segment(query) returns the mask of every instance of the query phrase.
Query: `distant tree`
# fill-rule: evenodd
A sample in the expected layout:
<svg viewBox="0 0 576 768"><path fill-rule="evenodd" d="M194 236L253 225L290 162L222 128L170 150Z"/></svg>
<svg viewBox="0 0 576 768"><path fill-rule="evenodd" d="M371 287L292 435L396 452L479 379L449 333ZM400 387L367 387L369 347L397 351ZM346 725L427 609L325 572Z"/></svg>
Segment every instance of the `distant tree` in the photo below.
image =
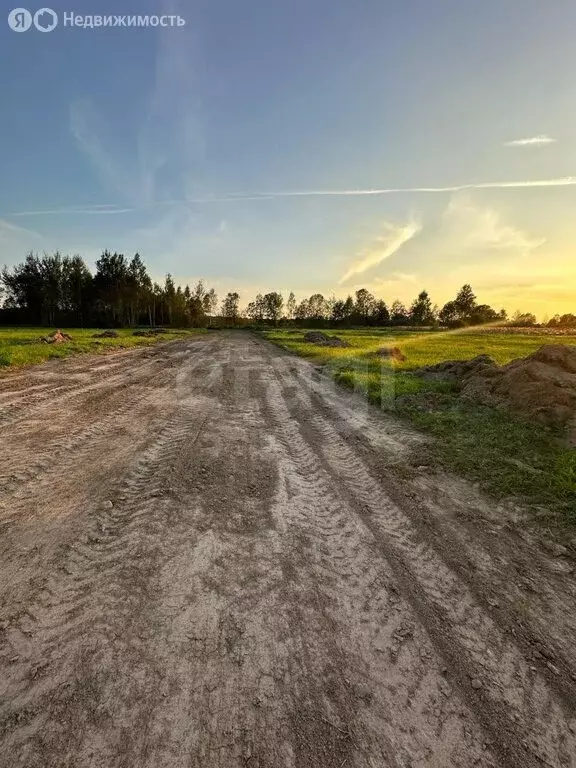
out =
<svg viewBox="0 0 576 768"><path fill-rule="evenodd" d="M290 320L294 318L296 309L296 301L294 293L290 291L286 304L286 318Z"/></svg>
<svg viewBox="0 0 576 768"><path fill-rule="evenodd" d="M349 294L344 303L344 319L348 324L352 320L354 313L355 307L353 298Z"/></svg>
<svg viewBox="0 0 576 768"><path fill-rule="evenodd" d="M576 328L576 315L571 313L567 313L562 315L556 315L548 321L548 327L565 327Z"/></svg>
<svg viewBox="0 0 576 768"><path fill-rule="evenodd" d="M322 294L317 293L310 296L307 303L307 319L318 321L324 320L328 315L328 302Z"/></svg>
<svg viewBox="0 0 576 768"><path fill-rule="evenodd" d="M371 323L376 326L383 326L388 324L390 320L390 313L386 304L383 300L379 300L375 303L371 318Z"/></svg>
<svg viewBox="0 0 576 768"><path fill-rule="evenodd" d="M355 313L358 323L364 325L368 325L376 303L374 296L366 289L363 288L356 291L355 295L356 299L355 304Z"/></svg>
<svg viewBox="0 0 576 768"><path fill-rule="evenodd" d="M473 310L476 305L476 297L470 285L469 284L465 284L458 293L454 301L455 308L460 318L464 319L470 315L471 315Z"/></svg>
<svg viewBox="0 0 576 768"><path fill-rule="evenodd" d="M403 303L396 299L393 303L391 307L390 314L390 319L392 324L398 326L408 325L410 320L408 311Z"/></svg>
<svg viewBox="0 0 576 768"><path fill-rule="evenodd" d="M148 315L150 315L149 308L150 293L152 282L148 274L145 266L139 254L137 252L130 262L128 266L126 281L126 295L127 301L128 321L130 325L134 325L138 322L140 314L143 310L148 309Z"/></svg>
<svg viewBox="0 0 576 768"><path fill-rule="evenodd" d="M418 326L427 326L432 325L435 321L435 317L430 298L428 293L424 290L422 290L412 305L409 314L411 323Z"/></svg>
<svg viewBox="0 0 576 768"><path fill-rule="evenodd" d="M168 324L172 325L175 313L176 305L176 287L172 275L168 273L165 278L165 281L163 293L163 297L166 308L168 319Z"/></svg>
<svg viewBox="0 0 576 768"><path fill-rule="evenodd" d="M531 313L524 313L519 310L517 310L514 314L508 324L514 327L529 327L534 326L538 323L535 315Z"/></svg>
<svg viewBox="0 0 576 768"><path fill-rule="evenodd" d="M441 324L451 327L456 325L460 322L458 310L454 301L449 301L441 309L438 316Z"/></svg>
<svg viewBox="0 0 576 768"><path fill-rule="evenodd" d="M92 275L83 260L78 254L71 257L63 257L63 285L64 309L74 317L77 324L83 326L86 319L89 315L91 309L90 304L92 297Z"/></svg>
<svg viewBox="0 0 576 768"><path fill-rule="evenodd" d="M42 319L43 291L43 281L39 256L29 252L23 263L16 265L11 269L4 267L2 271L2 278L5 294L4 302L6 307L19 310L26 321L41 325Z"/></svg>
<svg viewBox="0 0 576 768"><path fill-rule="evenodd" d="M296 320L303 321L309 318L310 315L308 299L303 299L296 307L294 316Z"/></svg>
<svg viewBox="0 0 576 768"><path fill-rule="evenodd" d="M484 304L479 305L470 285L466 284L460 290L454 300L446 303L439 313L438 318L441 324L450 327L461 327L469 325L479 325L497 322L503 322L506 318L506 313L503 309L498 312L488 305Z"/></svg>
<svg viewBox="0 0 576 768"><path fill-rule="evenodd" d="M282 314L283 302L283 298L281 294L277 292L269 292L263 297L263 301L265 312L265 316L276 326Z"/></svg>
<svg viewBox="0 0 576 768"><path fill-rule="evenodd" d="M96 308L99 314L106 324L112 326L121 326L127 322L127 306L129 302L128 282L128 263L124 255L116 252L112 253L107 250L102 253L96 264L96 273L94 277L94 286L96 301Z"/></svg>
<svg viewBox="0 0 576 768"><path fill-rule="evenodd" d="M471 313L464 318L467 325L482 325L498 322L501 318L500 314L490 306L485 304L480 305L476 305L473 309Z"/></svg>
<svg viewBox="0 0 576 768"><path fill-rule="evenodd" d="M339 324L343 322L345 318L345 302L342 300L336 300L333 305L330 320L335 324Z"/></svg>
<svg viewBox="0 0 576 768"><path fill-rule="evenodd" d="M237 292L229 292L223 300L221 313L224 318L236 325L239 315L239 301L240 297Z"/></svg>
<svg viewBox="0 0 576 768"><path fill-rule="evenodd" d="M217 304L218 300L217 295L214 288L210 288L206 294L203 299L203 307L205 314L209 315L213 315L217 308Z"/></svg>

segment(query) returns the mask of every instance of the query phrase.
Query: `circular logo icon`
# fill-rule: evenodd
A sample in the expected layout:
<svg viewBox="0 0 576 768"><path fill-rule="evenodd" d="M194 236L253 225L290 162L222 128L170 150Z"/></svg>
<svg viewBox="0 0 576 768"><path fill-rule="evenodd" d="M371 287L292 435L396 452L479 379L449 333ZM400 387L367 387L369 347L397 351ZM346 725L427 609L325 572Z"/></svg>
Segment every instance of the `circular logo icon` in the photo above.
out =
<svg viewBox="0 0 576 768"><path fill-rule="evenodd" d="M27 9L21 8L11 10L8 16L8 24L13 31L20 32L25 32L32 26L32 14Z"/></svg>
<svg viewBox="0 0 576 768"><path fill-rule="evenodd" d="M50 32L58 25L58 17L55 11L49 8L43 8L34 13L34 26L41 32Z"/></svg>

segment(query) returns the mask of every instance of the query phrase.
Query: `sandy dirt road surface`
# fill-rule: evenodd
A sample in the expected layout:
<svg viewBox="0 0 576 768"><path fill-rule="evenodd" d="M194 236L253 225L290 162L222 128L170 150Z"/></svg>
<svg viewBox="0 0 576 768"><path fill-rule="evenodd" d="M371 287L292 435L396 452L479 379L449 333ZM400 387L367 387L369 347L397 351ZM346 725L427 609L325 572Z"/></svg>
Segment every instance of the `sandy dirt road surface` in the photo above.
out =
<svg viewBox="0 0 576 768"><path fill-rule="evenodd" d="M104 357L77 357L9 375L0 381L0 764L4 768L391 768L496 766L522 768L576 766L576 593L568 551L551 554L506 507L487 502L468 484L414 465L423 439L351 394L339 391L311 366L248 333L216 333Z"/></svg>

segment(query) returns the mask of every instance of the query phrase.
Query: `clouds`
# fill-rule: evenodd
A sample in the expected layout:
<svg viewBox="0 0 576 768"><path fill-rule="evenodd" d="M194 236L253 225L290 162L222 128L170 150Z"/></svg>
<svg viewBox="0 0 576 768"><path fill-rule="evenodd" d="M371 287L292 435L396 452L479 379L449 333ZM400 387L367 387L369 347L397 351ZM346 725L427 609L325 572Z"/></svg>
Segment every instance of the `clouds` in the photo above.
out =
<svg viewBox="0 0 576 768"><path fill-rule="evenodd" d="M544 244L545 238L533 236L505 221L501 213L492 208L475 203L468 195L456 195L450 201L442 216L440 236L445 241L444 250L465 254L494 251L525 255Z"/></svg>
<svg viewBox="0 0 576 768"><path fill-rule="evenodd" d="M407 224L400 226L386 222L384 226L384 234L376 238L372 246L360 252L339 281L342 285L355 275L361 274L378 265L395 254L406 243L418 234L421 230L421 225L412 219Z"/></svg>
<svg viewBox="0 0 576 768"><path fill-rule="evenodd" d="M151 193L155 190L154 173L150 176L152 165L147 165L148 170L142 177L134 176L124 178L118 170L96 136L88 130L89 121L76 104L74 123L77 140L93 162L102 179L133 203L129 206L110 204L78 206L66 206L61 208L4 213L3 216L23 216L73 214L119 214L148 209L178 207L185 205L243 204L254 202L264 202L283 198L380 196L420 194L443 195L476 190L511 190L572 187L576 185L576 176L570 176L541 179L467 183L448 186L357 189L280 191L256 193L246 192L225 195L209 194L157 199Z"/></svg>
<svg viewBox="0 0 576 768"><path fill-rule="evenodd" d="M547 135L538 135L531 137L512 140L505 143L505 146L512 147L535 147L544 146L549 144L556 143L557 140Z"/></svg>
<svg viewBox="0 0 576 768"><path fill-rule="evenodd" d="M39 239L42 236L36 232L32 230L21 227L3 219L0 219L0 237L4 237L8 234L19 234Z"/></svg>

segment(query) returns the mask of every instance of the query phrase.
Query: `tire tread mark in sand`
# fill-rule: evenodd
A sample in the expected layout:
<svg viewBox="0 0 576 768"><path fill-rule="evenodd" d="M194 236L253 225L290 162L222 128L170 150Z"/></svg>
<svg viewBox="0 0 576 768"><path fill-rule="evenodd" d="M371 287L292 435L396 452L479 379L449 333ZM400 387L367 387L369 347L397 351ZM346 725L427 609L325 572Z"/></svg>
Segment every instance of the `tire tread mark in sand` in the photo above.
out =
<svg viewBox="0 0 576 768"><path fill-rule="evenodd" d="M352 453L326 421L312 412L304 412L301 406L283 420L283 429L292 430L291 439L303 441L313 449L316 443L324 445L319 459L354 506L360 518L371 532L381 551L401 582L405 593L412 603L437 648L451 665L463 694L497 747L505 765L540 766L539 755L551 765L567 765L565 746L558 747L553 736L546 733L546 728L538 727L532 709L537 708L536 717L544 717L548 707L554 706L542 680L531 674L516 648L499 636L495 625L472 603L473 622L462 614L462 605L453 598L464 599L469 606L471 600L465 589L428 546L415 540L408 518L387 499L356 456ZM521 671L524 685L516 694L522 698L527 687L530 692L527 706L494 695L502 672L502 661L506 664L505 678L509 685L518 689L516 677ZM483 688L473 693L470 689L470 670L473 676L485 681L489 675L494 686L489 693ZM503 655L496 663L487 654L495 642ZM513 710L521 722L525 718L529 721L528 734L510 717ZM452 627L452 636L448 639L445 630L447 619ZM280 391L287 382L276 374ZM556 705L555 714L562 721L561 711ZM486 662L489 657L488 670L478 662ZM532 684L533 676L539 687ZM543 702L536 702L543 695ZM527 743L527 734L532 744Z"/></svg>
<svg viewBox="0 0 576 768"><path fill-rule="evenodd" d="M142 398L134 403L134 394L129 391L124 393L124 401L98 421L74 434L62 436L54 440L42 451L41 455L28 464L22 471L9 474L0 475L0 488L3 500L7 500L17 492L22 490L35 491L37 482L45 485L50 483L51 478L50 469L59 472L63 470L61 465L56 466L57 460L61 457L65 457L73 453L74 460L78 462L78 451L88 442L90 450L96 447L92 441L104 438L120 419L130 411L143 406ZM109 379L106 383L107 390L103 393L103 397L112 395L117 392L109 388L111 382ZM162 369L156 371L151 365L151 373L154 378L156 373L160 376L166 375L166 371ZM197 361L191 368L192 371L202 361ZM144 368L149 364L145 363L138 370ZM8 521L0 520L0 525ZM141 386L142 382L137 382L137 386ZM74 394L86 394L82 391ZM94 386L99 388L100 384ZM113 380L117 381L118 377Z"/></svg>
<svg viewBox="0 0 576 768"><path fill-rule="evenodd" d="M26 392L10 403L0 403L0 425L4 428L18 424L23 418L28 418L52 400L57 394L59 407L65 407L67 400L101 388L103 379L106 386L113 385L123 378L128 371L131 378L148 367L153 368L157 358L147 353L150 348L142 349L131 350L118 364L113 366L113 375L109 376L111 366L104 366L94 374L91 371L91 379L97 379L96 383L92 382L88 384L82 381L59 385L55 387L48 388L39 393L27 395ZM170 352L177 348L182 342L176 340L163 345L164 350ZM133 356L138 358L138 364L134 364ZM86 361L85 366L89 365L91 361ZM63 371L62 376L68 375ZM172 344L174 349L169 349Z"/></svg>
<svg viewBox="0 0 576 768"><path fill-rule="evenodd" d="M115 494L116 504L110 508L96 509L83 539L67 547L63 553L62 572L47 581L45 590L23 616L18 626L12 627L0 653L0 660L5 664L3 688L10 705L0 706L0 739L16 742L20 731L25 742L38 725L43 701L50 701L54 691L65 678L65 668L81 650L84 637L119 637L133 611L120 586L143 570L145 579L153 578L150 565L161 551L163 536L170 521L170 512L165 503L170 497L165 484L164 467L176 458L192 433L196 441L212 414L206 411L205 403L201 402L195 407L188 404L176 408L176 412L145 451L126 480L119 483ZM22 639L30 651L25 658L9 664L11 643ZM36 668L56 667L52 687L36 682ZM115 554L120 551L120 562Z"/></svg>
<svg viewBox="0 0 576 768"><path fill-rule="evenodd" d="M290 500L283 505L285 514L292 519L284 525L283 538L296 526L302 536L315 544L307 558L301 558L301 567L310 572L303 584L324 584L322 591L328 599L338 602L343 593L332 593L326 586L326 579L335 573L349 586L357 581L364 582L371 573L376 580L376 586L381 583L374 574L375 568L372 558L374 549L363 540L372 541L372 535L351 515L340 490L320 463L314 447L303 441L293 420L289 418L272 383L266 382L267 398L265 407L272 423L278 425L277 438L286 454L290 455L298 468L297 474L291 473L287 481L290 491ZM403 669L397 682L398 690L391 700L386 688L379 688L379 698L386 702L387 712L380 716L378 735L372 734L372 741L379 743L381 758L387 760L386 764L409 764L411 752L419 748L421 760L425 760L429 754L442 749L441 741L436 741L430 736L419 735L417 740L428 744L426 750L421 742L416 748L411 736L400 736L406 732L406 717L397 717L397 698L407 697L410 712L438 712L438 700L444 701L443 692L434 685L422 687L426 674L422 670L425 664L414 664L409 670ZM387 606L380 612L369 605L364 607L371 625L377 626L382 637L394 637L403 631L403 613L398 613ZM322 554L323 545L317 542L326 542L326 551L316 565L305 568L304 562L314 560L314 552ZM352 626L363 625L356 606L350 619ZM454 716L452 729L461 727L459 706L458 713L450 712L446 717ZM299 560L294 554L285 567L289 575L294 572L294 563ZM355 601L363 606L368 596L360 588ZM433 732L439 735L442 731L442 715L438 714L439 721ZM361 738L356 737L356 743L370 743L367 734L361 734ZM379 605L378 586L372 592L372 601ZM380 588L386 593L390 580L389 575ZM402 738L407 739L406 754L401 746ZM369 687L372 682L369 677L362 682ZM379 648L368 652L372 655L382 652ZM341 676L347 677L342 663ZM414 732L418 731L418 722L416 718ZM484 758L488 759L489 753L480 753ZM466 766L466 762L457 762L456 765ZM388 598L395 604L396 598ZM436 674L440 680L440 668Z"/></svg>
<svg viewBox="0 0 576 768"><path fill-rule="evenodd" d="M561 649L551 642L540 629L528 625L525 615L520 623L511 619L507 612L494 607L487 584L478 579L469 566L469 562L464 562L454 554L471 551L459 535L433 515L417 507L412 499L407 500L398 485L398 481L386 467L375 465L373 452L369 446L365 453L369 467L378 479L387 483L387 497L398 506L411 507L411 522L420 534L424 536L436 553L469 589L475 599L504 633L514 637L514 643L522 652L530 665L537 666L540 674L561 701L566 714L573 715L576 711L576 673ZM363 437L351 428L337 411L337 401L326 403L323 397L322 383L327 387L329 383L320 376L312 377L305 375L300 368L294 370L274 348L274 359L282 369L281 375L293 372L297 379L306 386L307 395L303 400L306 408L311 409L319 406L324 410L329 409L330 423L341 441L349 439L351 433L361 441ZM518 577L516 571L498 564L500 582L507 579L512 584ZM494 549L494 542L484 543L486 535L476 526L473 532L477 547L479 535L483 540L484 552L488 557ZM554 662L553 667L559 670L560 674L548 665L549 658ZM534 648L542 649L539 655L534 656ZM305 366L310 367L305 361L299 361ZM300 398L303 392L299 389Z"/></svg>

